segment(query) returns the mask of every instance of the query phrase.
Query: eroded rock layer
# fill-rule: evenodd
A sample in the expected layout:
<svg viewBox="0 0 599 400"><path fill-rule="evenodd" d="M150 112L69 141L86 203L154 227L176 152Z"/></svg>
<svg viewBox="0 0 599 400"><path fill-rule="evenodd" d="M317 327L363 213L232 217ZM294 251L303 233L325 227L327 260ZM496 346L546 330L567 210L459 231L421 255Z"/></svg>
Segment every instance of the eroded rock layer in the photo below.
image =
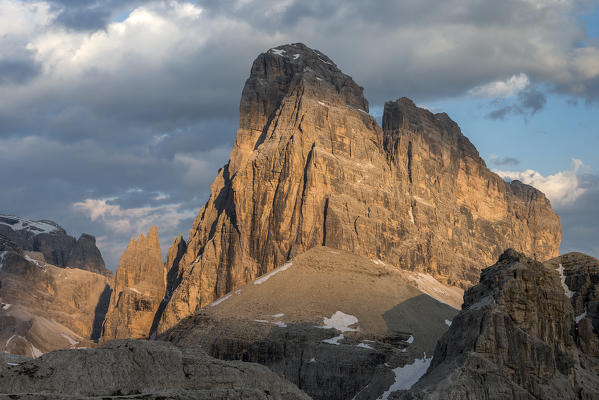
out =
<svg viewBox="0 0 599 400"><path fill-rule="evenodd" d="M390 398L451 400L480 399L484 400L531 399L599 399L599 261L581 253L570 253L544 263L538 262L510 249L503 254L497 263L482 272L480 283L465 293L463 309L453 321L451 327L438 342L429 372L408 392L399 392Z"/></svg>
<svg viewBox="0 0 599 400"><path fill-rule="evenodd" d="M229 163L221 169L211 188L211 196L194 221L185 253L178 264L179 282L162 315L158 331L163 332L204 305L314 246L324 245L383 260L406 269L428 273L451 285L469 287L477 282L481 266L489 265L509 246L543 259L557 256L560 239L560 222L543 193L518 182L506 183L488 169L474 147L446 114L431 114L405 98L386 104L382 130L368 112L368 105L361 88L326 56L301 44L279 46L257 57L242 93L239 128Z"/></svg>
<svg viewBox="0 0 599 400"><path fill-rule="evenodd" d="M155 316L162 301L165 296L167 272L162 260L157 227L151 227L147 235L140 234L137 240L131 239L127 248L123 254L115 274L110 304L103 327L102 340L105 341L116 338L148 338Z"/></svg>

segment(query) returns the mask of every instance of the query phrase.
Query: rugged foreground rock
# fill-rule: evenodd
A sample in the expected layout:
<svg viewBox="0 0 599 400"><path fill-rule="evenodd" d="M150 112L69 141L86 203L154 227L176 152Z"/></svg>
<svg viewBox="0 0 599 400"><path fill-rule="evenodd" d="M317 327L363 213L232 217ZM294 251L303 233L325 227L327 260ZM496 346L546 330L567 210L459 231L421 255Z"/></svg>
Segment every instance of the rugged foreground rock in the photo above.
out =
<svg viewBox="0 0 599 400"><path fill-rule="evenodd" d="M38 252L24 251L14 242L0 234L0 351L37 357L43 353L56 349L85 345L90 341L98 338L110 295L109 281L106 276L79 269L63 268L46 263L44 255Z"/></svg>
<svg viewBox="0 0 599 400"><path fill-rule="evenodd" d="M408 270L426 273L447 284L465 288L477 283L481 265L490 265L509 246L542 260L557 256L560 239L560 222L544 195L536 189L516 181L507 183L488 169L475 148L446 114L434 114L405 99L386 103L382 129L368 113L368 104L359 86L324 54L300 44L279 46L260 55L254 62L241 97L239 129L229 163L221 169L211 188L211 196L194 221L184 253L166 267L175 271L156 332L163 333L195 311L313 247L324 245L381 260ZM175 243L172 254L180 252L180 243Z"/></svg>
<svg viewBox="0 0 599 400"><path fill-rule="evenodd" d="M178 348L169 343L127 340L116 340L96 349L61 350L49 353L35 360L24 361L20 359L0 360L0 399L62 399L66 398L81 399L94 398L180 399L297 400L306 400L310 398L291 384L260 365L240 362L227 362L214 359L198 348Z"/></svg>
<svg viewBox="0 0 599 400"><path fill-rule="evenodd" d="M129 244L122 256L118 267L115 276L110 304L103 327L102 340L105 341L116 338L148 338L159 307L165 295L167 273L162 259L157 227L151 227L147 235L140 234L137 240L131 239Z"/></svg>
<svg viewBox="0 0 599 400"><path fill-rule="evenodd" d="M229 360L240 360L260 363L292 382L315 399L376 399L385 392L394 381L394 369L417 362L429 362L438 338L448 329L448 325L458 310L416 289L425 282L428 292L457 307L461 306L462 293L454 288L446 287L428 276L408 272L378 260L324 247L314 247L283 266L223 297L180 323L163 337L182 347L199 345L214 357Z"/></svg>
<svg viewBox="0 0 599 400"><path fill-rule="evenodd" d="M408 392L398 392L389 398L408 399L464 400L469 399L493 400L524 399L599 399L599 260L579 253L572 253L541 263L509 249L500 258L498 263L484 270L479 284L465 293L463 309L454 320L449 330L440 338L429 372Z"/></svg>
<svg viewBox="0 0 599 400"><path fill-rule="evenodd" d="M14 242L22 250L42 253L44 262L60 267L79 268L111 277L111 271L106 268L100 252L96 246L96 238L87 234L82 234L78 240L68 235L64 229L53 221L32 221L14 216L0 214L0 234Z"/></svg>

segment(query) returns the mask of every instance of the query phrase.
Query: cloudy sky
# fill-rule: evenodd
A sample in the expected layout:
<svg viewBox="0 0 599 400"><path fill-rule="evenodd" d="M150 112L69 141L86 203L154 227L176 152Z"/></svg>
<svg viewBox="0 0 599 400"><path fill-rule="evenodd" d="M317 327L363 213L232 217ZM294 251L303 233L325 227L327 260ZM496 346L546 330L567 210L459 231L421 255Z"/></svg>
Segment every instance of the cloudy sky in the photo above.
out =
<svg viewBox="0 0 599 400"><path fill-rule="evenodd" d="M563 251L580 250L599 257L599 0L390 0L381 2L320 0L210 0L206 1L66 0L30 1L0 0L0 211L34 219L53 219L75 235L86 232L96 235L107 263L114 268L129 238L157 224L164 249L176 234L187 234L193 219L208 196L209 188L218 168L227 161L236 132L240 94L252 62L259 53L283 43L300 42L321 50L364 87L373 115L379 118L385 101L405 96L434 111L445 111L460 124L490 167L508 179L519 179L544 191L563 220Z"/></svg>

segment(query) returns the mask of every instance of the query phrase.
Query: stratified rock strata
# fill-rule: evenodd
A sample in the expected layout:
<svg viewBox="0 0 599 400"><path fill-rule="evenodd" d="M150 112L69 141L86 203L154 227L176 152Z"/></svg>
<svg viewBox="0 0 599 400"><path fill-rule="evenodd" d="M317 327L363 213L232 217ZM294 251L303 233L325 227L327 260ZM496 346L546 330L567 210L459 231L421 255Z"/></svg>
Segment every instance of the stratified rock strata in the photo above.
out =
<svg viewBox="0 0 599 400"><path fill-rule="evenodd" d="M389 398L451 400L479 399L483 400L534 399L599 399L599 261L579 253L570 253L544 263L538 262L510 249L501 256L498 263L482 271L480 284L465 292L463 309L453 321L450 328L438 342L430 370L409 392L397 393Z"/></svg>
<svg viewBox="0 0 599 400"><path fill-rule="evenodd" d="M477 283L481 266L489 265L509 246L541 259L557 256L560 239L560 221L542 192L518 182L506 183L488 169L474 147L446 114L433 114L404 99L386 104L382 130L368 112L368 105L361 88L326 56L301 44L279 46L257 57L242 93L239 128L229 163L221 169L211 188L211 196L194 221L186 250L177 267L180 280L161 316L157 331L161 333L205 305L315 246L325 245L382 260L406 269L427 273L446 283L464 288Z"/></svg>
<svg viewBox="0 0 599 400"><path fill-rule="evenodd" d="M169 343L126 340L117 340L96 349L61 350L47 354L36 360L10 359L10 365L0 365L0 399L98 399L136 398L151 399L262 400L310 400L307 396L290 383L279 377L262 366L248 363L220 361L210 357L199 348L180 349Z"/></svg>
<svg viewBox="0 0 599 400"><path fill-rule="evenodd" d="M103 327L102 340L108 340L116 338L148 338L156 314L161 302L165 295L167 272L162 260L157 227L151 227L147 235L140 234L137 240L131 239L127 248L122 256L115 276L110 304Z"/></svg>

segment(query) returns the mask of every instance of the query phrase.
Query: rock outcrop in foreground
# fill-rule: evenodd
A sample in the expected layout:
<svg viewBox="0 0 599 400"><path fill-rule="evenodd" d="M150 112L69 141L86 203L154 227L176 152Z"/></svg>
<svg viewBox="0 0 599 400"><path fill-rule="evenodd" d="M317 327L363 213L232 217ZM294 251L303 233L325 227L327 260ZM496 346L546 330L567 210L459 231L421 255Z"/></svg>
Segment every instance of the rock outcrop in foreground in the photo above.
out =
<svg viewBox="0 0 599 400"><path fill-rule="evenodd" d="M127 248L123 254L116 272L110 304L103 327L102 340L106 341L115 338L148 338L160 305L165 296L167 272L162 259L157 227L151 227L147 235L140 234L138 239L131 239Z"/></svg>
<svg viewBox="0 0 599 400"><path fill-rule="evenodd" d="M47 354L36 360L9 359L6 363L0 354L0 399L76 399L101 398L105 399L128 398L159 399L264 400L308 400L309 398L292 384L280 378L263 366L248 363L220 361L210 357L198 348L179 349L170 343L127 340L117 340L95 349L61 350Z"/></svg>
<svg viewBox="0 0 599 400"><path fill-rule="evenodd" d="M489 400L528 399L599 399L599 260L579 253L572 253L541 263L509 249L500 258L498 263L484 270L479 284L465 293L463 309L437 344L430 370L409 392L397 393L391 398L410 399L460 400L473 399Z"/></svg>
<svg viewBox="0 0 599 400"><path fill-rule="evenodd" d="M560 221L542 192L516 181L507 183L488 169L475 148L446 113L434 114L403 98L385 105L382 129L368 112L368 103L361 88L325 55L301 44L279 46L260 55L254 62L241 97L239 128L229 163L220 170L212 186L210 198L195 219L184 254L176 263L166 266L177 270L175 287L161 316L158 333L164 332L198 309L315 246L327 246L382 260L405 269L428 273L448 284L465 288L477 283L481 266L491 264L509 246L542 260L557 256L560 242Z"/></svg>

